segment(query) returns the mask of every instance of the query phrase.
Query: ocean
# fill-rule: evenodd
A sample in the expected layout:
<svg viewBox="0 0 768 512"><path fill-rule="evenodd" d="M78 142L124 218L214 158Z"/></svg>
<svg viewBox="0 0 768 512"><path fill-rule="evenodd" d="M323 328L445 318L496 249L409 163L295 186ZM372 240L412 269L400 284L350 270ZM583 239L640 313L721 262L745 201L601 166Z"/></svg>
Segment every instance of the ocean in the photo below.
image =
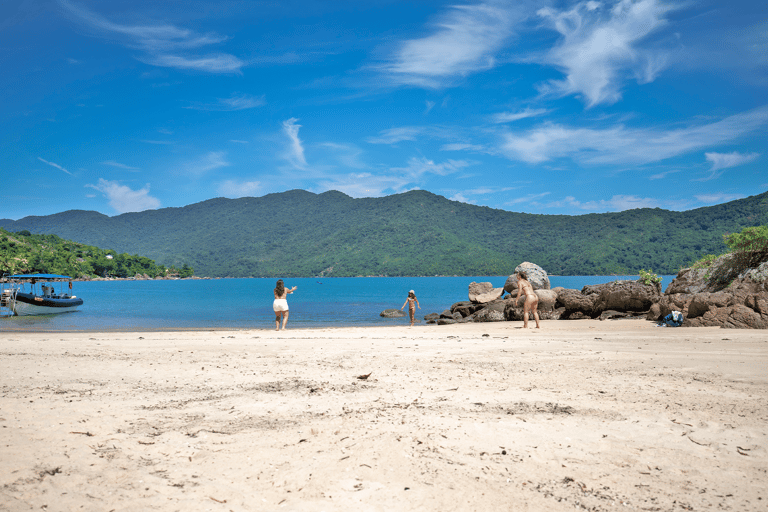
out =
<svg viewBox="0 0 768 512"><path fill-rule="evenodd" d="M31 317L0 317L0 331L88 331L222 329L274 329L275 316L272 310L273 290L277 279L246 278L242 279L219 279L156 281L110 281L74 282L71 293L83 299L84 303L77 312ZM299 287L288 298L290 313L287 328L304 328L401 325L408 324L408 317L393 319L379 317L382 310L402 307L410 289L414 290L421 306L416 312L418 317L431 313L440 313L456 302L467 300L469 282L491 282L495 288L503 286L508 276L479 276L475 277L404 277L306 278L284 279L287 287ZM550 276L551 286L580 289L584 286L625 279L636 280L638 276ZM675 276L661 276L663 290Z"/></svg>

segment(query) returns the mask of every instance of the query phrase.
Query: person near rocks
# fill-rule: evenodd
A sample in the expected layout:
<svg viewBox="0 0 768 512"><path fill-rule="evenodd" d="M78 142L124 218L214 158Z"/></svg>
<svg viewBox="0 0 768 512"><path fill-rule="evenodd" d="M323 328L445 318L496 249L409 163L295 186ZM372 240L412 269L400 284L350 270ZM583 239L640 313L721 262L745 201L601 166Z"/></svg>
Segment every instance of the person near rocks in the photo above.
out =
<svg viewBox="0 0 768 512"><path fill-rule="evenodd" d="M290 289L285 288L283 280L279 279L274 290L274 296L273 307L276 317L276 330L280 330L280 323L282 318L282 330L285 330L285 326L289 315L289 309L287 301L287 294L293 293L298 288L295 286Z"/></svg>
<svg viewBox="0 0 768 512"><path fill-rule="evenodd" d="M407 303L409 307L410 325L413 326L415 321L415 310L416 306L420 307L418 300L415 295L414 290L410 290L407 299L401 308L401 312Z"/></svg>
<svg viewBox="0 0 768 512"><path fill-rule="evenodd" d="M517 275L518 277L518 293L516 298L516 302L520 298L521 294L525 294L524 311L523 316L524 328L528 328L529 312L532 310L536 324L536 328L540 328L539 317L537 309L539 300L537 295L535 293L531 284L527 279L527 274L523 271L518 271Z"/></svg>

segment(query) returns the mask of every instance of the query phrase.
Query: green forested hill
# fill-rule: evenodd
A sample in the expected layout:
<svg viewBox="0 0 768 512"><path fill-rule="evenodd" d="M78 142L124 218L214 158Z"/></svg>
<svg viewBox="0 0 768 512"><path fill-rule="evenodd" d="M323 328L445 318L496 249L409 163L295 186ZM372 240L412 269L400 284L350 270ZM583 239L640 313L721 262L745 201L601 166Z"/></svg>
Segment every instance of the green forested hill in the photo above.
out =
<svg viewBox="0 0 768 512"><path fill-rule="evenodd" d="M671 274L705 254L719 254L726 251L721 235L768 222L768 192L724 204L682 212L641 208L624 212L575 216L522 214L456 202L422 190L378 198L354 199L336 191L319 194L295 190L256 198L214 199L180 208L168 208L109 217L95 212L71 211L43 217L27 217L17 221L0 220L0 227L15 231L24 229L36 233L53 233L68 239L123 252L143 254L166 266L191 265L200 276L261 276L265 277L387 275L508 275L522 260L537 263L552 274L571 275L612 274L635 274L642 268Z"/></svg>
<svg viewBox="0 0 768 512"><path fill-rule="evenodd" d="M47 273L68 275L77 278L85 276L96 277L132 277L138 274L147 275L153 278L166 276L170 274L189 278L193 273L193 269L185 265L181 270L167 269L148 258L136 255L120 254L112 250L103 250L96 247L65 240L54 234L33 234L26 230L13 233L0 228L0 276L6 275L33 273Z"/></svg>

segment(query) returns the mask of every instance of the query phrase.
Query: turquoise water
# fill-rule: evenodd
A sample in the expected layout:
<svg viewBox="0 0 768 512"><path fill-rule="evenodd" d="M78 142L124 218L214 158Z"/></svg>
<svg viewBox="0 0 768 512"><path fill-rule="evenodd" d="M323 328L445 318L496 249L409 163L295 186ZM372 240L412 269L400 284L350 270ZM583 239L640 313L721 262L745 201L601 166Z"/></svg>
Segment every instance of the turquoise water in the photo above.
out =
<svg viewBox="0 0 768 512"><path fill-rule="evenodd" d="M273 290L277 279L216 279L210 280L74 282L72 293L84 299L84 304L77 312L33 317L0 317L0 331L86 331L123 330L222 329L274 329L274 314L272 310ZM401 308L410 289L414 289L421 306L417 317L434 312L439 313L459 301L467 300L468 283L473 282L490 282L496 287L502 287L508 276L482 276L478 277L348 278L301 278L285 280L287 287L298 286L296 292L288 296L290 311L288 326L296 328L395 325L408 324L408 318L386 319L378 316L385 308ZM586 285L603 283L623 279L635 280L638 276L550 276L551 286L579 289ZM662 276L662 290L675 276Z"/></svg>

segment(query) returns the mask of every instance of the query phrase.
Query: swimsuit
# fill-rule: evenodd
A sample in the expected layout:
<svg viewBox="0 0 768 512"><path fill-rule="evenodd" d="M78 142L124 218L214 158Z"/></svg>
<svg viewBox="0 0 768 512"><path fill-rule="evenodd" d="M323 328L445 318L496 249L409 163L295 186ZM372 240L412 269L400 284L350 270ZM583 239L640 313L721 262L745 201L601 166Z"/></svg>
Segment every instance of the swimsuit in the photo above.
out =
<svg viewBox="0 0 768 512"><path fill-rule="evenodd" d="M284 299L275 299L273 303L273 309L275 312L284 311L289 311L288 302L287 304L287 299L283 298Z"/></svg>

